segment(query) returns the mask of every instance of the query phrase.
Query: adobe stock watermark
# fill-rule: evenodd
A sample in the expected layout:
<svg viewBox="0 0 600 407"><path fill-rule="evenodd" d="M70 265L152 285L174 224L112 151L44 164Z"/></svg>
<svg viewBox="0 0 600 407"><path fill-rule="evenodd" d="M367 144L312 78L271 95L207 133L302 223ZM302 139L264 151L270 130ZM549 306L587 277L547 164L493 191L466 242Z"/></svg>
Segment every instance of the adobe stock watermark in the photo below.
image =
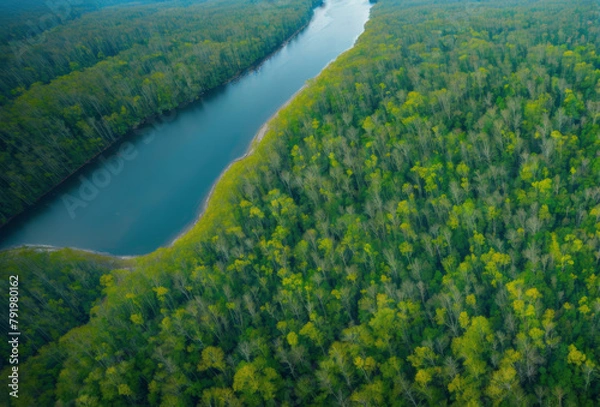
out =
<svg viewBox="0 0 600 407"><path fill-rule="evenodd" d="M19 388L19 348L20 344L19 340L21 332L19 325L19 275L9 275L9 282L8 327L9 344L11 349L8 361L11 366L10 373L8 376L9 381L8 385L9 389L9 394L11 397L18 398Z"/></svg>
<svg viewBox="0 0 600 407"><path fill-rule="evenodd" d="M75 193L66 193L62 195L61 199L71 219L74 220L77 215L76 211L80 209L88 207L89 204L98 197L101 192L110 185L114 178L121 174L128 162L135 160L139 154L139 150L133 142L125 141L121 143L116 152L108 156L102 155L98 158L102 165L94 171L89 176L81 175L79 177L80 184ZM142 137L141 142L146 145L151 143L156 138L156 132L175 119L177 112L174 110L161 116L157 119L149 124L151 127L150 133L144 134L147 128L133 130L133 134Z"/></svg>

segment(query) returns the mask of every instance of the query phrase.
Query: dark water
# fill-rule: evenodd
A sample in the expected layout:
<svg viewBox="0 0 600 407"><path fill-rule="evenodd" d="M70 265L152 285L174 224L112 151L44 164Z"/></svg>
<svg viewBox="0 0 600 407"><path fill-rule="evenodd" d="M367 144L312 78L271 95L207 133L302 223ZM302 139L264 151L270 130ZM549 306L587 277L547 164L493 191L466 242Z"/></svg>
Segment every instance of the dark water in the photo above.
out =
<svg viewBox="0 0 600 407"><path fill-rule="evenodd" d="M197 218L203 202L214 182L231 161L244 154L257 131L308 79L314 77L332 60L354 43L368 18L370 5L367 0L327 0L324 6L316 9L309 26L256 70L206 96L196 103L158 120L120 143L63 185L29 212L0 231L0 248L28 244L76 247L119 255L143 254L168 244Z"/></svg>

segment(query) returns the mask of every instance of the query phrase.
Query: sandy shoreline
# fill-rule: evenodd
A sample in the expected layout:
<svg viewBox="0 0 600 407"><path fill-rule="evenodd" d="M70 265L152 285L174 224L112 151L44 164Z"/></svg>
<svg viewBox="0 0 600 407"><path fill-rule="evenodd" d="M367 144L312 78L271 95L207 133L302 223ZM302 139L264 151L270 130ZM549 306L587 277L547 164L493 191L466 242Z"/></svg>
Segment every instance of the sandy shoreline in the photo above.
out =
<svg viewBox="0 0 600 407"><path fill-rule="evenodd" d="M2 250L2 251L7 253L13 251L21 249L33 249L36 251L55 252L64 249L69 249L86 253L103 256L124 260L133 259L144 255L115 255L110 253L68 246L59 246L36 244L26 244L18 246L12 247Z"/></svg>
<svg viewBox="0 0 600 407"><path fill-rule="evenodd" d="M163 247L173 247L174 244L185 235L201 220L207 209L208 205L216 187L226 173L234 164L243 160L252 154L257 146L262 140L269 129L269 125L273 119L297 97L299 93L305 89L307 85L305 83L301 88L296 91L259 129L251 141L247 151L244 155L231 161L225 169L220 173L218 177L212 185L207 197L203 201L201 208L201 210L194 221L185 227L182 232L177 235L169 244Z"/></svg>

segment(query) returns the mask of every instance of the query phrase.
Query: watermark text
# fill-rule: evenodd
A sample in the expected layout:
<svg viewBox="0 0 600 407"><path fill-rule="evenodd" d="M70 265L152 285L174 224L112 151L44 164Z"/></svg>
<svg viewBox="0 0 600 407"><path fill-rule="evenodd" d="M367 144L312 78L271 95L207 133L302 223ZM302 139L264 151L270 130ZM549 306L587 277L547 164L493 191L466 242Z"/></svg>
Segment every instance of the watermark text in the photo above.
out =
<svg viewBox="0 0 600 407"><path fill-rule="evenodd" d="M10 347L9 362L11 366L10 374L8 377L9 381L8 385L9 389L9 394L11 397L18 398L19 386L19 340L20 336L19 319L19 275L11 275L9 278L9 297L8 322L9 329L8 334Z"/></svg>

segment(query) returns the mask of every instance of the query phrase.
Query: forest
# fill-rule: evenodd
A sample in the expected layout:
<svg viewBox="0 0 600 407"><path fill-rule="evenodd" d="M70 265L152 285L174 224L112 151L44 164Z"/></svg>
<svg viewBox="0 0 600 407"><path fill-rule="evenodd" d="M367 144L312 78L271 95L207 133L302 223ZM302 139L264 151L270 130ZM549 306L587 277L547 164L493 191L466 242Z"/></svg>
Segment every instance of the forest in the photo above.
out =
<svg viewBox="0 0 600 407"><path fill-rule="evenodd" d="M60 338L43 325L47 339L21 364L26 395L10 405L107 406L423 406L595 406L600 398L600 13L597 1L573 0L455 2L380 0L373 8L366 29L353 48L330 65L270 123L269 130L252 155L235 163L219 182L202 220L173 246L110 266L110 260L67 250L46 254L33 250L2 253L2 267L20 267L22 276L50 263L59 289L74 276L90 273L75 314L35 303L41 317L68 321ZM65 296L58 290L45 295L42 282L37 295Z"/></svg>
<svg viewBox="0 0 600 407"><path fill-rule="evenodd" d="M151 118L197 99L207 91L225 83L256 64L275 50L308 22L317 0L252 1L218 0L206 2L162 2L106 8L88 13L37 35L35 41L16 40L0 46L0 146L0 226L32 204L83 165L125 135Z"/></svg>
<svg viewBox="0 0 600 407"><path fill-rule="evenodd" d="M0 43L16 45L28 43L32 44L39 40L38 36L55 27L82 16L82 15L108 7L131 3L131 0L48 0L44 1L32 0L3 0L0 4ZM142 4L162 2L170 0L141 0L134 3Z"/></svg>
<svg viewBox="0 0 600 407"><path fill-rule="evenodd" d="M48 406L55 399L52 395L48 397L48 379L51 388L65 358L66 354L57 350L58 340L70 330L88 322L91 309L100 302L102 295L102 278L106 279L112 270L128 266L129 262L125 260L64 249L59 251L47 252L36 249L23 248L0 252L0 284L4 293L8 293L10 275L21 277L18 307L22 310L16 316L20 329L19 363L26 361L34 355L42 354L28 361L28 367L38 375L28 382L28 391L32 391L32 396L21 405ZM11 355L11 347L7 340L0 342L0 354ZM5 333L10 331L9 320L4 311L0 326ZM10 366L8 357L2 357L0 361L0 370ZM6 392L2 392L1 401L7 396ZM8 377L8 369L6 374L2 371L2 376Z"/></svg>

